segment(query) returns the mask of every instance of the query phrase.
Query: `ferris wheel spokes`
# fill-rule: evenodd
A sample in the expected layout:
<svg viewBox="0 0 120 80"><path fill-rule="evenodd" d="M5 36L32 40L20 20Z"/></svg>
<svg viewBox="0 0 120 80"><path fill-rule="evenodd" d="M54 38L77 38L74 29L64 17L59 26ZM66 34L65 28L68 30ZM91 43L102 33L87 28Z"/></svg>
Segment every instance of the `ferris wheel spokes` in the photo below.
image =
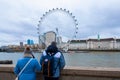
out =
<svg viewBox="0 0 120 80"><path fill-rule="evenodd" d="M40 28L41 28L41 26L44 20L47 18L47 16L55 12L59 11L58 12L62 12L68 14L72 19L74 23L74 32L73 32L73 37L72 38L69 38L69 40L68 40L68 47L67 48L68 49L70 42L72 39L76 39L77 38L77 34L78 34L78 22L77 22L77 19L75 18L75 16L73 16L73 13L70 12L69 10L66 9L63 9L63 8L54 8L50 10L50 9L43 14L42 17L40 17L39 24L38 23L37 30L38 32L37 33L38 33L38 35L41 35L41 31L40 31L41 29ZM53 28L55 32L56 31L57 36L60 35L59 30L60 27L58 28L59 25L57 27ZM47 27L49 27L50 29L52 29L51 26L46 24ZM42 39L40 39L41 41L44 42L44 41L42 41ZM44 31L44 30L43 30ZM71 33L70 33L71 34ZM71 36L71 35L70 35Z"/></svg>

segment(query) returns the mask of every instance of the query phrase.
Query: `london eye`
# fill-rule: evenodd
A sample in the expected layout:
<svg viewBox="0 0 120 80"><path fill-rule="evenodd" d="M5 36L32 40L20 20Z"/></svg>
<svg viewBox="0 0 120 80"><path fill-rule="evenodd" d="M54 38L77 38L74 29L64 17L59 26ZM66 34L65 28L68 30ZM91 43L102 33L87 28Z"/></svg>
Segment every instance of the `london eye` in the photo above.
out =
<svg viewBox="0 0 120 80"><path fill-rule="evenodd" d="M48 31L53 31L57 33L57 35L62 36L62 38L64 38L68 40L77 39L78 29L78 22L76 18L69 10L61 8L53 8L53 9L46 11L40 18L39 22L37 26L37 32L39 36L41 35ZM39 43L42 42L44 43L44 41L41 41L43 40L39 37Z"/></svg>

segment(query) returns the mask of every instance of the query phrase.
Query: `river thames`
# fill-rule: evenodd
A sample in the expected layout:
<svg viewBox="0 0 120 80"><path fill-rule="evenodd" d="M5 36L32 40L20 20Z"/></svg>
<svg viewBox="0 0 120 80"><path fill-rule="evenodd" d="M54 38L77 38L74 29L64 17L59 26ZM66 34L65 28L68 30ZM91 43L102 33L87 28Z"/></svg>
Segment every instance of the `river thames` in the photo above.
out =
<svg viewBox="0 0 120 80"><path fill-rule="evenodd" d="M76 66L91 67L115 67L113 68L117 67L120 67L120 52L84 52L86 53L82 52L80 53L63 53L64 56L66 61L66 66ZM12 53L0 52L0 60L13 60L13 64L16 64L17 60L23 57L23 53ZM35 58L39 61L41 54L42 53L34 53Z"/></svg>

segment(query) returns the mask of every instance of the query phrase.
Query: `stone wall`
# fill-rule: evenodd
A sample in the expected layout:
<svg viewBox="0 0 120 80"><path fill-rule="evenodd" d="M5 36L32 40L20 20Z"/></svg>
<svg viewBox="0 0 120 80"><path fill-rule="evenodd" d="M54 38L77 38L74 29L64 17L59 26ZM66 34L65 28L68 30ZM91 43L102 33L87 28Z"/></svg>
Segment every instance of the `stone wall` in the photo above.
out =
<svg viewBox="0 0 120 80"><path fill-rule="evenodd" d="M62 70L60 80L120 80L120 68L110 68L94 67L66 67L64 68L66 69ZM14 80L15 76L13 72L14 65L9 65L5 64L7 65L0 65L0 80ZM37 72L37 80L43 80L42 78L42 74L39 72Z"/></svg>

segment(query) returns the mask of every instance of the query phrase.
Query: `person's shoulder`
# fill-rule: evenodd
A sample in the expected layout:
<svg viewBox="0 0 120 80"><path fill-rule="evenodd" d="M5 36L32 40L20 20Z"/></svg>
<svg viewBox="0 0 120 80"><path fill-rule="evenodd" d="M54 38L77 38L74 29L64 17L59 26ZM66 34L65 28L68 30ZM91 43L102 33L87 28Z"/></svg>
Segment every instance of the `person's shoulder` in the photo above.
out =
<svg viewBox="0 0 120 80"><path fill-rule="evenodd" d="M58 58L60 58L61 54L61 52L57 52L54 56Z"/></svg>
<svg viewBox="0 0 120 80"><path fill-rule="evenodd" d="M18 61L20 61L24 60L24 56L23 58L19 58Z"/></svg>
<svg viewBox="0 0 120 80"><path fill-rule="evenodd" d="M45 56L47 55L46 50L42 52L42 55Z"/></svg>
<svg viewBox="0 0 120 80"><path fill-rule="evenodd" d="M17 61L17 63L20 63L24 62L24 58L19 58Z"/></svg>

